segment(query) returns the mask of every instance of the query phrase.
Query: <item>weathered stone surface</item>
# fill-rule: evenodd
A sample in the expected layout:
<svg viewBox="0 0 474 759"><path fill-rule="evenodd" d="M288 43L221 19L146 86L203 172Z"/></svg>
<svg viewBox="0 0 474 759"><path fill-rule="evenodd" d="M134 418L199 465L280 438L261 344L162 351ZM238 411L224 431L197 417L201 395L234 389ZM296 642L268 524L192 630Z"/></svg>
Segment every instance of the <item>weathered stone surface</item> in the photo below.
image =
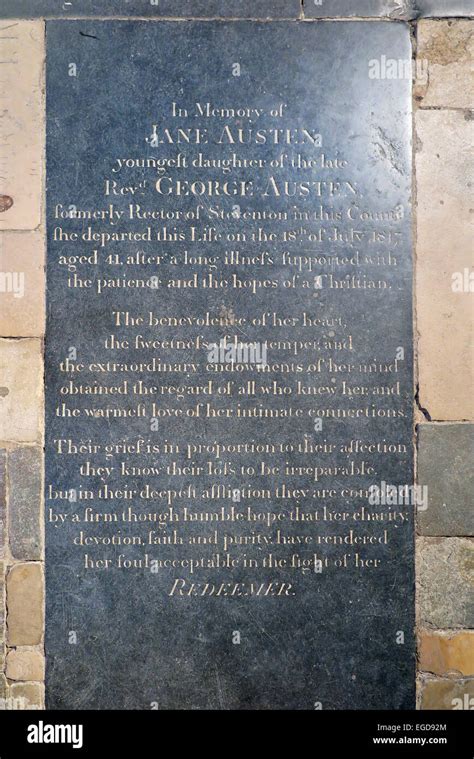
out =
<svg viewBox="0 0 474 759"><path fill-rule="evenodd" d="M31 646L40 644L43 636L43 608L44 600L43 577L42 569L40 563L23 563L15 565L11 568L7 577L7 606L8 612L7 621L8 643L9 647L20 646Z"/></svg>
<svg viewBox="0 0 474 759"><path fill-rule="evenodd" d="M44 262L44 235L40 232L2 232L0 238L0 335L11 337L41 337L44 332L44 301L45 285Z"/></svg>
<svg viewBox="0 0 474 759"><path fill-rule="evenodd" d="M159 0L160 15L174 17L223 17L237 18L241 17L262 19L267 18L295 18L299 17L301 10L300 0L257 0L242 0L237 3L233 0ZM152 15L157 6L147 9L147 15ZM141 12L143 2L136 8ZM115 12L116 5L114 2L112 8Z"/></svg>
<svg viewBox="0 0 474 759"><path fill-rule="evenodd" d="M417 543L417 575L420 624L437 628L474 628L474 540L465 538L418 538Z"/></svg>
<svg viewBox="0 0 474 759"><path fill-rule="evenodd" d="M235 18L298 18L301 10L301 0L236 0L176 0L160 0L154 3L149 0L74 0L73 4L60 3L54 0L3 0L0 17L30 18L35 17L88 17L92 16L103 17L117 16L122 17L199 17L216 18L220 17Z"/></svg>
<svg viewBox="0 0 474 759"><path fill-rule="evenodd" d="M4 556L6 547L7 535L7 525L6 521L7 517L6 488L6 467L7 455L6 450L0 448L0 559ZM1 616L1 604L0 606L0 618Z"/></svg>
<svg viewBox="0 0 474 759"><path fill-rule="evenodd" d="M417 60L427 67L428 75L421 80L417 80L414 93L421 107L466 108L474 108L474 73L472 63L474 56L474 21L464 20L448 21L438 20L434 21L422 20L417 24Z"/></svg>
<svg viewBox="0 0 474 759"><path fill-rule="evenodd" d="M364 17L387 18L409 20L425 17L453 17L474 16L472 0L304 0L304 12L306 18L345 17Z"/></svg>
<svg viewBox="0 0 474 759"><path fill-rule="evenodd" d="M0 183L0 230L33 230L40 224L43 174L44 132L44 105L42 87L43 66L45 54L44 45L44 24L40 21L19 21L7 26L8 33L2 35L2 89L10 95L3 101L0 134L5 141L8 135L8 151L3 151L2 176Z"/></svg>
<svg viewBox="0 0 474 759"><path fill-rule="evenodd" d="M343 17L379 17L401 19L411 19L416 15L413 0L321 0L318 2L314 0L305 0L304 5L304 13L306 18Z"/></svg>
<svg viewBox="0 0 474 759"><path fill-rule="evenodd" d="M134 17L151 18L156 17L187 18L299 18L301 11L301 1L297 0L234 0L158 0L155 5L149 0L75 0L73 4L62 4L54 0L4 0L0 13L0 18L75 17ZM412 19L423 17L458 17L474 15L471 0L304 0L304 13L306 18L373 17L377 18Z"/></svg>
<svg viewBox="0 0 474 759"><path fill-rule="evenodd" d="M470 17L474 16L474 6L471 0L414 0L417 13L417 17Z"/></svg>
<svg viewBox="0 0 474 759"><path fill-rule="evenodd" d="M8 459L9 502L9 527L10 549L15 559L24 560L39 560L42 556L42 530L41 507L42 475L42 453L40 447L26 446L10 451Z"/></svg>
<svg viewBox="0 0 474 759"><path fill-rule="evenodd" d="M8 684L6 679L3 673L0 673L0 699L6 699L6 698L8 694ZM1 702L0 705L0 709L1 711L3 705Z"/></svg>
<svg viewBox="0 0 474 759"><path fill-rule="evenodd" d="M44 681L44 657L39 651L19 649L15 649L8 652L6 660L6 675L8 679L18 681Z"/></svg>
<svg viewBox="0 0 474 759"><path fill-rule="evenodd" d="M6 625L5 584L5 564L0 560L0 671L3 671L4 667L6 633L5 623Z"/></svg>
<svg viewBox="0 0 474 759"><path fill-rule="evenodd" d="M74 185L83 205L103 207L103 172L121 155L149 155L150 116L161 124L204 126L205 146L181 145L190 168L198 150L213 158L259 158L260 169L233 172L253 185L242 201L251 217L230 216L236 197L216 198L227 216L218 241L199 244L199 252L215 256L216 276L227 278L229 269L224 260L227 233L254 239L251 251L273 255L265 270L251 262L235 271L257 281L271 273L276 290L247 294L230 285L223 296L197 287L174 293L164 285L161 293L115 290L99 295L66 288L66 272L55 264L65 245L51 239L48 253L47 426L46 481L62 488L77 488L82 456L59 456L54 438L77 437L133 442L149 429L149 418L87 418L83 409L105 407L108 397L69 396L67 406L79 412L77 419L57 417L58 394L66 379L56 369L70 345L77 345L80 361L105 361L104 341L111 332L111 310L137 308L183 315L222 314L223 304L251 324L253 315L269 309L292 318L292 328L248 331L259 340L279 335L302 341L313 332L301 328L303 308L313 314L338 314L354 327L358 362L392 361L402 345L405 359L397 366L400 394L378 400L388 418L332 419L330 411L372 407L375 398L324 398L334 455L323 461L346 468L349 456L341 448L350 439L403 441L403 453L373 457L378 482L411 483L412 466L411 161L411 86L406 79L374 81L367 76L371 57L411 58L410 29L399 23L127 23L57 21L47 23L48 131L48 230L54 229L55 204L66 202ZM261 545L246 545L255 525L239 520L216 525L217 546L228 529L236 536L233 567L217 566L207 524L180 524L183 543L151 546L149 553L181 565L182 557L205 559L197 582L243 582L241 598L179 597L172 589L184 568L151 572L119 568L117 558L143 560L139 546L73 546L79 528L109 535L119 526L46 523L48 568L46 652L55 665L48 669L48 708L142 708L156 700L162 708L243 709L311 709L317 699L327 708L411 708L414 704L414 575L412 523L408 517L396 526L380 523L353 525L363 536L377 536L370 565L356 565L356 547L330 545L335 536L349 535L349 524L285 524L292 540L276 546L276 531L257 524L256 530L273 548L267 564ZM212 430L212 440L273 442L300 440L317 399L297 397L295 371L275 374L287 384L301 417L282 420L236 419L237 382L230 397L211 400L230 413L227 419L160 420L159 437L184 445ZM292 204L306 221L302 238L289 246L296 255L303 249L328 256L323 278L332 279L332 253L340 250L344 288L360 275L383 280L386 288L315 291L314 275L305 269L306 290L286 290L281 244L293 227ZM294 452L271 456L279 472L266 481L272 490L284 483L308 489L301 507L313 511L311 476L283 476L285 462L301 466L306 458ZM329 541L320 547L330 563L322 578L288 567L300 537L306 563L315 560L310 541L321 534ZM347 260L348 241L361 226L368 251L393 250L397 265ZM258 598L254 589L260 577L278 582L293 578L294 599ZM258 214L277 208L289 213L286 220L264 224L273 241L258 242ZM189 386L209 380L203 351L190 348L185 355L196 362ZM196 198L161 196L158 204L167 214L195 206ZM348 210L358 208L385 212L383 221L350 224ZM362 380L371 392L388 382L385 370L370 372ZM270 139L261 147L253 129L287 134L288 146ZM202 119L195 104L203 102L226 106L225 112ZM88 71L71 86L64 74L71 59ZM241 132L246 144L217 144L224 128ZM100 267L82 267L83 276L117 273L101 255ZM157 209L153 180L140 199L141 209ZM216 162L203 172L213 186L227 176ZM312 138L291 136L310 129L322 131L324 147L320 152ZM217 501L203 495L195 509L210 511L213 524ZM150 351L122 351L119 360L150 359ZM355 512L354 498L335 497L334 508ZM271 177L292 198L264 193ZM232 653L231 631L244 631L239 652ZM210 486L203 468L194 479L199 492ZM175 378L144 373L145 382L177 382ZM319 221L320 205L329 210L340 223ZM348 569L339 570L331 560L351 553ZM299 197L299 182L310 185L318 197ZM52 502L45 507L70 513L77 505ZM72 655L67 633L77 629L80 643ZM76 381L97 384L97 376L87 368ZM64 219L64 230L82 230L81 219ZM124 485L117 467L107 481L109 487ZM330 385L337 379L325 368L316 381ZM324 484L344 487L343 478L328 475ZM122 523L119 530L127 537L141 527ZM178 95L184 117L170 119ZM176 277L176 266L164 265L163 278ZM242 60L241 76L233 77L231 62ZM295 160L274 173L282 154ZM334 241L313 242L322 228ZM101 475L86 479L97 493ZM263 508L280 510L280 502L272 498ZM95 565L98 559L111 561L105 573ZM235 472L241 473L244 457L234 457ZM356 484L372 484L373 478L362 473ZM258 397L241 399L246 409L258 402ZM116 197L116 208L127 208L129 200ZM310 180L322 174L326 191ZM396 645L399 630L404 630L406 645ZM179 334L187 339L196 332L186 326ZM174 54L176 50L190 50L192 59ZM152 248L166 253L170 246L161 242ZM116 329L116 338L130 337L131 332ZM140 463L152 464L157 459L144 454ZM81 29L101 40L83 40ZM309 350L303 361L314 361L316 350ZM383 528L390 532L389 545L383 545ZM190 169L186 181L204 176ZM180 231L190 240L189 228L180 222ZM92 461L103 464L104 447ZM251 118L235 108L244 102ZM204 329L213 343L217 331ZM282 560L275 567L273 546ZM141 488L145 479L136 475L134 482ZM371 508L363 495L357 505ZM166 360L180 360L170 349ZM67 139L74 119L74 140ZM148 528L140 532L146 547ZM128 409L132 398L119 399ZM184 175L172 171L173 182ZM139 176L132 169L127 182ZM304 629L304 646L297 643ZM77 253L90 246L77 244ZM244 460L256 465L255 455Z"/></svg>
<svg viewBox="0 0 474 759"><path fill-rule="evenodd" d="M450 680L438 679L424 681L422 685L421 690L421 710L472 710L474 706L474 680L470 679Z"/></svg>
<svg viewBox="0 0 474 759"><path fill-rule="evenodd" d="M9 691L11 699L17 699L20 708L26 710L30 709L35 710L44 709L44 685L36 682L29 682L27 683L15 683L11 684Z"/></svg>
<svg viewBox="0 0 474 759"><path fill-rule="evenodd" d="M37 339L14 340L0 339L0 440L22 442L37 442L41 436L43 386L42 351L41 341Z"/></svg>
<svg viewBox="0 0 474 759"><path fill-rule="evenodd" d="M4 562L0 561L0 640L2 643L5 639L5 566Z"/></svg>
<svg viewBox="0 0 474 759"><path fill-rule="evenodd" d="M474 122L467 120L463 111L429 111L419 110L416 115L417 151L416 161L418 209L417 218L417 274L416 278L417 322L419 337L419 390L420 404L430 415L432 420L470 420L474 419L472 343L474 334L472 312L472 293L468 292L467 279L472 266L472 244L474 229L470 186L472 182L472 139Z"/></svg>
<svg viewBox="0 0 474 759"><path fill-rule="evenodd" d="M474 472L471 464L474 459L474 424L433 424L425 423L418 426L418 439L417 478L418 484L428 488L428 508L424 511L418 511L417 520L420 534L430 536L474 536Z"/></svg>
<svg viewBox="0 0 474 759"><path fill-rule="evenodd" d="M455 674L459 676L474 676L474 631L442 633L444 632L438 631L421 630L419 637L419 671L440 675Z"/></svg>

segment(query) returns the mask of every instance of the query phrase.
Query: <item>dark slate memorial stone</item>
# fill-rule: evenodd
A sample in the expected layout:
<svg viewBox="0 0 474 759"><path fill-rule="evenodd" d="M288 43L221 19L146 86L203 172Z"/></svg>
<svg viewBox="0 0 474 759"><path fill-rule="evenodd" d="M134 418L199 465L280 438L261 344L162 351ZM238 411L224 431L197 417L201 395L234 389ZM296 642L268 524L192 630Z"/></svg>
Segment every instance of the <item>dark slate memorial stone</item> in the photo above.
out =
<svg viewBox="0 0 474 759"><path fill-rule="evenodd" d="M402 20L411 20L427 17L469 17L474 15L474 0L304 0L304 13L307 18L366 17L383 18L390 18Z"/></svg>
<svg viewBox="0 0 474 759"><path fill-rule="evenodd" d="M304 10L305 16L309 18L340 17L383 17L408 20L416 16L415 5L415 0L304 0Z"/></svg>
<svg viewBox="0 0 474 759"><path fill-rule="evenodd" d="M412 469L411 83L401 68L387 76L389 62L411 60L409 28L395 23L52 21L47 23L47 136L48 318L46 348L46 443L47 691L49 708L216 709L414 709L414 599Z"/></svg>
<svg viewBox="0 0 474 759"><path fill-rule="evenodd" d="M470 17L474 16L474 0L416 0L416 4L417 16L422 17Z"/></svg>
<svg viewBox="0 0 474 759"><path fill-rule="evenodd" d="M58 17L64 18L93 17L195 17L266 18L299 18L301 11L301 0L155 0L92 0L12 0L0 0L0 18L19 18Z"/></svg>

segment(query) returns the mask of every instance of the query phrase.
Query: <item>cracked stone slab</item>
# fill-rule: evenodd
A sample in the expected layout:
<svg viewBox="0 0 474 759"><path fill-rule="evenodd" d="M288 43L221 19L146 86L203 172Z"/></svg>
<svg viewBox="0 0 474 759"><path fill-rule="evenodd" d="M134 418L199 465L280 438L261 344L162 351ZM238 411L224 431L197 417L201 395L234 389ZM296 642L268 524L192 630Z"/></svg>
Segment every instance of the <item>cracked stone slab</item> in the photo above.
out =
<svg viewBox="0 0 474 759"><path fill-rule="evenodd" d="M457 110L427 110L419 109L416 114L416 140L417 212L416 271L417 328L419 335L419 387L420 403L434 421L474 420L472 343L474 328L472 316L472 296L470 280L472 269L472 243L474 232L474 215L472 211L471 191L473 167L472 146L474 123L466 112Z"/></svg>
<svg viewBox="0 0 474 759"><path fill-rule="evenodd" d="M417 578L419 611L421 624L428 627L441 628L474 628L474 540L465 538L418 538L417 543Z"/></svg>
<svg viewBox="0 0 474 759"><path fill-rule="evenodd" d="M418 484L428 487L428 508L424 511L418 511L418 526L420 534L428 536L474 536L474 472L472 468L474 457L474 424L440 424L434 425L426 423L418 426Z"/></svg>
<svg viewBox="0 0 474 759"><path fill-rule="evenodd" d="M474 631L470 630L462 632L452 631L434 631L422 630L419 637L419 670L441 676L452 675L474 677Z"/></svg>
<svg viewBox="0 0 474 759"><path fill-rule="evenodd" d="M0 12L0 18L53 18L58 17L69 18L92 17L133 17L154 18L158 17L231 18L254 18L258 19L275 18L299 18L301 10L301 0L159 0L155 3L150 0L72 0L68 3L61 0L4 0Z"/></svg>
<svg viewBox="0 0 474 759"><path fill-rule="evenodd" d="M42 555L41 512L42 466L41 448L37 447L28 446L15 449L10 452L8 458L9 506L9 535L11 552L16 560L40 560Z"/></svg>

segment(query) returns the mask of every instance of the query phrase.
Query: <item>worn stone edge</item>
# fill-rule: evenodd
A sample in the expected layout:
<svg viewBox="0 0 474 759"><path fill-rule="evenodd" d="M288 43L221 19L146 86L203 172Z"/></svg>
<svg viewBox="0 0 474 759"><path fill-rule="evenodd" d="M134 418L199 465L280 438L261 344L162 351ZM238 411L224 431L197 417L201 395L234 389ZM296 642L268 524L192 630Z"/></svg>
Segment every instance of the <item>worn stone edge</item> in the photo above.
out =
<svg viewBox="0 0 474 759"><path fill-rule="evenodd" d="M8 654L19 649L23 651L34 651L40 654L43 660L43 670L45 663L44 640L45 601L45 576L44 555L45 549L44 534L45 530L44 521L44 392L38 398L38 409L40 422L39 441L0 441L0 447L6 450L5 490L6 494L5 544L0 565L3 564L4 595L0 600L3 606L5 623L2 665L0 672L0 678L6 682L7 688L5 701L0 698L0 710L11 709L45 709L44 691L45 687L44 677L41 681L20 681L8 679L6 675ZM9 456L12 451L29 447L36 447L40 456L41 464L40 501L38 528L41 547L41 559L33 561L14 558L10 546L10 529ZM8 578L13 568L22 565L39 564L41 568L42 591L41 604L43 623L41 641L38 645L10 646L8 638L9 613ZM41 153L38 157L41 168L40 226L30 229L5 228L2 232L7 233L13 232L20 235L36 232L41 234L44 264L46 259L45 210L46 164L46 95L45 91L46 57L46 27L45 20L40 18L29 19L19 18L12 21L22 24L33 21L39 25L42 31L40 104L42 142ZM34 686L33 690L37 691L36 704L14 694L23 687ZM44 333L13 338L18 341L29 340L38 340L41 344L41 354L43 359ZM43 266L43 287L46 291L46 274ZM0 335L0 341L12 338L8 335ZM35 129L38 125L31 121L31 128Z"/></svg>

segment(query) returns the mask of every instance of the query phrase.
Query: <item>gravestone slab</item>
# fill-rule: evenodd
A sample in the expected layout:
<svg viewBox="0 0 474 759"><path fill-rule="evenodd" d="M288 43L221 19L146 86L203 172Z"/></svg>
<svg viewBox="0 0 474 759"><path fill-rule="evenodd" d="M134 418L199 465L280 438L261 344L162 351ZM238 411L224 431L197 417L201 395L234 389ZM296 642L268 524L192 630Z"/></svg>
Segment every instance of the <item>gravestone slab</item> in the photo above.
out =
<svg viewBox="0 0 474 759"><path fill-rule="evenodd" d="M69 18L92 17L205 17L256 18L260 19L271 18L299 18L301 10L300 0L236 0L159 0L155 2L148 0L72 0L68 2L61 0L2 0L0 11L0 18L19 18L60 17Z"/></svg>
<svg viewBox="0 0 474 759"><path fill-rule="evenodd" d="M46 374L46 620L47 696L49 708L216 709L385 709L414 707L414 612L413 505L397 494L413 481L412 421L411 82L406 76L386 77L383 61L411 59L409 28L399 23L363 23L52 21L47 23L47 228L48 232ZM386 501L386 483L397 489L395 501Z"/></svg>

